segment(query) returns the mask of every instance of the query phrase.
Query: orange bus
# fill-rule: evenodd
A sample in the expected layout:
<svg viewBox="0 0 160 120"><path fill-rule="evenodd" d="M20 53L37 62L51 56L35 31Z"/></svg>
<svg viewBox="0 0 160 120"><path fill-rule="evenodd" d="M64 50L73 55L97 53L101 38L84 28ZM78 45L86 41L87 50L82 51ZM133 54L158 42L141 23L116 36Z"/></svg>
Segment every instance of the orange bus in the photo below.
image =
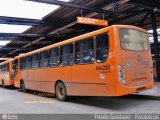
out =
<svg viewBox="0 0 160 120"><path fill-rule="evenodd" d="M70 39L36 50L20 55L15 57L14 62L14 75L15 87L21 88L25 92L26 89L30 89L40 91L55 93L58 99L62 101L66 100L67 96L120 96L134 93L153 88L153 82L152 63L150 47L147 31L137 27L125 25L114 25L86 34Z"/></svg>
<svg viewBox="0 0 160 120"><path fill-rule="evenodd" d="M12 74L13 70L12 67L12 63L13 59L10 59L5 61L1 63L0 64L0 84L3 88L7 86L14 86L14 82Z"/></svg>

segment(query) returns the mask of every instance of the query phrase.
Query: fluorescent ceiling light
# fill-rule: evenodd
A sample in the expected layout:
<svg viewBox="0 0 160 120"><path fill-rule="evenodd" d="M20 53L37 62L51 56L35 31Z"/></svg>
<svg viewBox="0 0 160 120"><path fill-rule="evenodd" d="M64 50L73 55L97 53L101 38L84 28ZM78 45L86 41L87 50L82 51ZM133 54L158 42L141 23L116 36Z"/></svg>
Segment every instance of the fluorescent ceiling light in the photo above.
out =
<svg viewBox="0 0 160 120"><path fill-rule="evenodd" d="M149 37L149 40L153 40L153 37Z"/></svg>
<svg viewBox="0 0 160 120"><path fill-rule="evenodd" d="M0 46L4 46L8 44L10 41L9 40L7 41L0 41Z"/></svg>
<svg viewBox="0 0 160 120"><path fill-rule="evenodd" d="M30 1L20 0L0 0L0 16L6 16L15 17L28 18L37 19L41 19L46 15L50 13L60 7L61 6L56 5L52 5L48 4L40 3ZM67 2L70 0L64 0L63 1Z"/></svg>
<svg viewBox="0 0 160 120"><path fill-rule="evenodd" d="M149 33L153 33L153 30L148 30ZM158 27L157 32L160 33L160 28L159 29Z"/></svg>
<svg viewBox="0 0 160 120"><path fill-rule="evenodd" d="M48 4L34 2L30 1L20 0L0 0L0 16L6 16L13 17L26 18L37 19L41 19L48 14L60 7L61 6L56 5L52 5ZM26 30L32 26L20 25L14 25L0 24L0 32L5 33L21 33L25 31ZM0 41L0 45L2 46L7 44L11 41ZM60 0L67 2L71 0Z"/></svg>
<svg viewBox="0 0 160 120"><path fill-rule="evenodd" d="M55 5L51 5L47 4L34 2L30 1L20 0L0 0L0 16L6 16L15 17L26 18L37 19L41 19L48 14L60 7L60 6ZM26 30L32 26L20 25L12 25L0 24L0 32L11 33L21 33L25 31ZM60 0L67 2L71 0Z"/></svg>
<svg viewBox="0 0 160 120"><path fill-rule="evenodd" d="M153 41L153 37L149 37L149 40L152 44L154 40ZM158 37L158 41L160 42L160 37Z"/></svg>
<svg viewBox="0 0 160 120"><path fill-rule="evenodd" d="M12 25L0 24L0 32L5 33L21 33L25 31L26 29L30 28L30 26L16 25Z"/></svg>

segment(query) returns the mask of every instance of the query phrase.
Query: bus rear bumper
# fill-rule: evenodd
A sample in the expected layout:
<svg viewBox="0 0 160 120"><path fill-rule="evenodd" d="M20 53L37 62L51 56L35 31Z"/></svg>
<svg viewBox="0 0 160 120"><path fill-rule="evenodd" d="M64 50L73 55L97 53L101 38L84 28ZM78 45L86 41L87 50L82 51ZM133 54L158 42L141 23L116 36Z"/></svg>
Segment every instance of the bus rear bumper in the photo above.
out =
<svg viewBox="0 0 160 120"><path fill-rule="evenodd" d="M131 87L124 86L122 85L118 85L117 88L117 96L121 96L130 94L137 93L147 90L154 88L153 87L153 82L151 82L149 83L144 85Z"/></svg>

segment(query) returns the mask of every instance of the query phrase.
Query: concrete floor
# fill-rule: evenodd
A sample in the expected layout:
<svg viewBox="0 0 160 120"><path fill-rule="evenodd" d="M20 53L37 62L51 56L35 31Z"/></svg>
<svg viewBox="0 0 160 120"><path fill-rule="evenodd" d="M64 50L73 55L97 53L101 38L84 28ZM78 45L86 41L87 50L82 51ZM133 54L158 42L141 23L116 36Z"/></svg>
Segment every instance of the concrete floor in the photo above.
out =
<svg viewBox="0 0 160 120"><path fill-rule="evenodd" d="M36 96L31 94L35 94L35 92L34 91L30 91L27 93L23 93L15 89L5 88L6 89L0 88L0 113L4 113L23 114L28 114L32 113L32 114L36 113L41 114L47 114L45 113L52 114L58 114L56 113L63 114L87 114L87 113L91 114L100 113L98 114L109 113L159 113L160 109L160 95L158 96L154 95L152 97L149 93L153 94L153 91L159 89L160 91L160 85L157 89L157 85L153 90L144 92L140 94L137 94L120 97L74 97L68 102L61 102L56 100L53 96L49 97L41 97L42 93L43 95L45 93L36 92Z"/></svg>

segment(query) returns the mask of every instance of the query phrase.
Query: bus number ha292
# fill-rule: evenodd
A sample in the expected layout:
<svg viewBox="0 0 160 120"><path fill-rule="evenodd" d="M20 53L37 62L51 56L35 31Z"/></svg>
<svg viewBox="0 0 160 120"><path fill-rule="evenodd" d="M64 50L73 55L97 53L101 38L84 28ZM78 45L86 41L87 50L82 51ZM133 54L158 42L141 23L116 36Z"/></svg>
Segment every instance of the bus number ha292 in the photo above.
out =
<svg viewBox="0 0 160 120"><path fill-rule="evenodd" d="M110 65L99 65L101 66L96 66L96 70L97 70L100 71L98 70L109 71L110 69Z"/></svg>

